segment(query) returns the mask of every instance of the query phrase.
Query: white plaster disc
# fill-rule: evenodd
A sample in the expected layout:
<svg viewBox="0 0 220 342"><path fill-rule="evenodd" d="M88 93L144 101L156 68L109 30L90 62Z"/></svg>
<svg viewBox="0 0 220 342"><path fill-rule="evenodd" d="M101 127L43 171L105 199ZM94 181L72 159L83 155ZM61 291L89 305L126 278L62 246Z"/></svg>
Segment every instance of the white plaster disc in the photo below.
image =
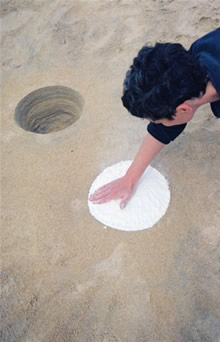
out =
<svg viewBox="0 0 220 342"><path fill-rule="evenodd" d="M150 228L164 215L168 207L170 200L170 193L168 183L164 176L158 171L149 165L148 167L137 184L136 189L132 197L129 201L124 209L120 209L120 200L115 200L102 204L95 204L88 200L88 204L90 212L95 218L106 226L125 231L135 231ZM105 169L95 180L92 184L89 192L89 196L96 190L102 186L124 175L133 161L122 161Z"/></svg>

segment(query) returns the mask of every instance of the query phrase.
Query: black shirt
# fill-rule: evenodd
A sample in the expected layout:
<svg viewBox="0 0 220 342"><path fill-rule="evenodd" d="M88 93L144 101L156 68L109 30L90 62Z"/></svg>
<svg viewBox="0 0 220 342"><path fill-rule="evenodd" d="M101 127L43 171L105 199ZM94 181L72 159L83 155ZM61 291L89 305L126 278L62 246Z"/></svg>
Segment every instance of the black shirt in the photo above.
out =
<svg viewBox="0 0 220 342"><path fill-rule="evenodd" d="M189 53L198 58L201 64L205 66L210 80L219 95L220 93L220 27L199 39L194 42L190 48ZM162 124L157 124L150 122L147 128L148 132L154 137L161 142L165 144L169 144L172 141L179 135L180 135L185 128L186 124L177 125L173 126L165 126ZM220 118L220 101L210 103L213 112L216 117Z"/></svg>

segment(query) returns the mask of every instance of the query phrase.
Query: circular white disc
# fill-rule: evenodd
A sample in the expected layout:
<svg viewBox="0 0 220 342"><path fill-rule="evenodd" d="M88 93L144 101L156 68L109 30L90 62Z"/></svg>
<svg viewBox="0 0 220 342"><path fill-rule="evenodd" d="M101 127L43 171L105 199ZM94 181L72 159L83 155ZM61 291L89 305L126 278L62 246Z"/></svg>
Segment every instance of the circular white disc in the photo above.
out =
<svg viewBox="0 0 220 342"><path fill-rule="evenodd" d="M115 200L102 204L95 204L88 200L88 204L90 212L96 219L105 225L117 229L127 231L134 231L146 229L152 227L165 213L168 207L170 200L170 193L168 183L164 176L158 171L150 166L148 166L138 183L135 191L132 197L129 201L124 209L120 209L120 200ZM89 196L96 190L107 183L124 175L133 161L122 161L105 169L95 180L92 184L89 192Z"/></svg>

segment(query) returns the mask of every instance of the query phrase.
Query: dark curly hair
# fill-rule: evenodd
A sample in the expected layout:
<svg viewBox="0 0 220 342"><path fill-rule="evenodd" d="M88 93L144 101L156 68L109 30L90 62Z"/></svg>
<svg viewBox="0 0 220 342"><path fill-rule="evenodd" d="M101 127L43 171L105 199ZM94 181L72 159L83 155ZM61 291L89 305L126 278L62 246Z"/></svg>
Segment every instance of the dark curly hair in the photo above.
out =
<svg viewBox="0 0 220 342"><path fill-rule="evenodd" d="M189 99L201 96L205 91L207 85L208 79L206 70L204 66L200 65L199 61L188 52L181 44L171 43L158 43L153 47L144 46L139 52L137 57L133 59L133 64L128 71L125 79L122 100L123 104L132 115L142 118L151 118L153 121L165 118L173 120L177 106Z"/></svg>

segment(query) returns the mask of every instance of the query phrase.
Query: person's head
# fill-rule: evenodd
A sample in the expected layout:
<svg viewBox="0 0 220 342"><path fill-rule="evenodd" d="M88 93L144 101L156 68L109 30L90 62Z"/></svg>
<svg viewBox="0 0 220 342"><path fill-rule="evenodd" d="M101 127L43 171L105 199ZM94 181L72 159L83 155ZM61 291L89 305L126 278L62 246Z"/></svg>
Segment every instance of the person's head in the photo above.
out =
<svg viewBox="0 0 220 342"><path fill-rule="evenodd" d="M158 43L153 47L144 46L139 52L138 56L134 58L133 63L127 73L124 83L122 100L123 104L128 110L133 115L141 118L145 118L158 123L167 121L167 125L171 125L179 114L186 115L186 118L192 116L195 110L190 107L188 100L201 97L205 92L208 80L206 69L180 44L172 43ZM184 122L189 120L182 119Z"/></svg>

